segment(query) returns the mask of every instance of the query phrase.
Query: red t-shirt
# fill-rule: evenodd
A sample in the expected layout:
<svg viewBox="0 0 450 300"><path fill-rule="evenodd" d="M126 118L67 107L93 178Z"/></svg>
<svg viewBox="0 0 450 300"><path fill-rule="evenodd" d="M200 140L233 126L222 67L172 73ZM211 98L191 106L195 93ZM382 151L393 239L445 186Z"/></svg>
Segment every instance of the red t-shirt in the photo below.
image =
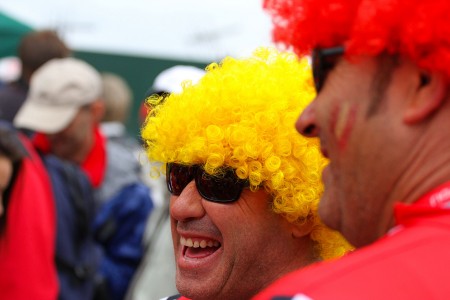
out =
<svg viewBox="0 0 450 300"><path fill-rule="evenodd" d="M273 299L382 299L450 299L450 293L449 275L450 263L450 183L446 183L424 196L412 205L397 204L394 211L397 225L384 237L373 244L360 249L339 260L320 263L304 269L293 272L280 279L253 298L254 300Z"/></svg>

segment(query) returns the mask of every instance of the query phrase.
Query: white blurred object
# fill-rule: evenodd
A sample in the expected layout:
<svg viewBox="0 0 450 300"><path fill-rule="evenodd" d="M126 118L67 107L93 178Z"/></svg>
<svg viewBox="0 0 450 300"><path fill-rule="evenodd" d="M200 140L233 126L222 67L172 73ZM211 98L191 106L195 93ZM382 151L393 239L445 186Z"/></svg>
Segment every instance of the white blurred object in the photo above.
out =
<svg viewBox="0 0 450 300"><path fill-rule="evenodd" d="M21 71L21 63L18 57L5 57L0 59L0 81L3 82L11 82L16 80L20 77Z"/></svg>
<svg viewBox="0 0 450 300"><path fill-rule="evenodd" d="M196 84L201 77L205 74L205 71L199 68L192 66L182 65L178 65L165 70L158 74L154 81L152 88L155 93L159 92L178 93L182 91L182 83L186 81L191 81L192 84Z"/></svg>

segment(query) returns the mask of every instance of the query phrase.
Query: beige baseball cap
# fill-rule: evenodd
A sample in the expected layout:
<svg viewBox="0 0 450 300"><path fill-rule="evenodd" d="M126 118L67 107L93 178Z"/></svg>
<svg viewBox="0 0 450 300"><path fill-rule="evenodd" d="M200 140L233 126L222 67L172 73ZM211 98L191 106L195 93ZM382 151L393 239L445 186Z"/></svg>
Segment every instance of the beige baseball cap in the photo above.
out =
<svg viewBox="0 0 450 300"><path fill-rule="evenodd" d="M15 117L14 124L17 127L30 129L34 131L51 134L56 133L67 127L76 115L80 107L93 102L101 97L102 87L101 76L92 66L81 60L72 57L68 58L59 58L50 60L43 65L32 75L31 79L29 92L27 98Z"/></svg>

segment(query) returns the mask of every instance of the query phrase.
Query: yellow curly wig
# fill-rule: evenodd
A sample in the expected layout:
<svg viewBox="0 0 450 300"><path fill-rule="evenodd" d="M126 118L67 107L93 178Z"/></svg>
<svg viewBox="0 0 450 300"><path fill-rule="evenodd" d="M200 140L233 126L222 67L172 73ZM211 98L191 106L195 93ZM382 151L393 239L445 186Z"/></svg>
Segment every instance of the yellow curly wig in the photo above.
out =
<svg viewBox="0 0 450 300"><path fill-rule="evenodd" d="M300 227L307 218L313 219L314 227L311 238L317 242L320 255L323 259L338 257L351 248L340 235L324 226L317 217L318 202L323 191L321 172L327 162L320 153L318 140L305 138L296 132L294 124L299 114L315 96L309 63L306 58L299 60L294 54L278 52L275 48L258 48L250 58L243 59L225 58L220 64L212 63L206 68L207 72L196 85L184 82L182 92L163 99L155 95L147 99L147 104L153 108L142 129L142 137L146 144L146 151L151 161L165 162L176 162L184 164L203 164L206 171L210 174L216 174L223 165L235 168L238 178L250 180L250 190L256 190L263 187L273 198L273 211L282 215L291 222L297 222Z"/></svg>

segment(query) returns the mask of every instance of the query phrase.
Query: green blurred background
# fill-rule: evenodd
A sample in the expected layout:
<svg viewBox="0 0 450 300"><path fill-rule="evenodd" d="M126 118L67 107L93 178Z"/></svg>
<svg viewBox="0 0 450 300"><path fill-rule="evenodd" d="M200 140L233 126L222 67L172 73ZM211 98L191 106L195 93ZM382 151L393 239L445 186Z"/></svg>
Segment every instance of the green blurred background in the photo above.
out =
<svg viewBox="0 0 450 300"><path fill-rule="evenodd" d="M162 71L175 65L190 65L205 69L207 62L203 63L147 57L132 56L80 51L73 49L75 57L85 60L96 68L100 72L109 72L119 75L125 79L131 88L133 95L133 104L130 115L127 121L126 126L129 133L133 136L137 138L139 134L139 127L138 112L145 94L150 87L155 77ZM0 58L12 56L16 56L17 47L22 37L34 28L1 12L0 13Z"/></svg>

